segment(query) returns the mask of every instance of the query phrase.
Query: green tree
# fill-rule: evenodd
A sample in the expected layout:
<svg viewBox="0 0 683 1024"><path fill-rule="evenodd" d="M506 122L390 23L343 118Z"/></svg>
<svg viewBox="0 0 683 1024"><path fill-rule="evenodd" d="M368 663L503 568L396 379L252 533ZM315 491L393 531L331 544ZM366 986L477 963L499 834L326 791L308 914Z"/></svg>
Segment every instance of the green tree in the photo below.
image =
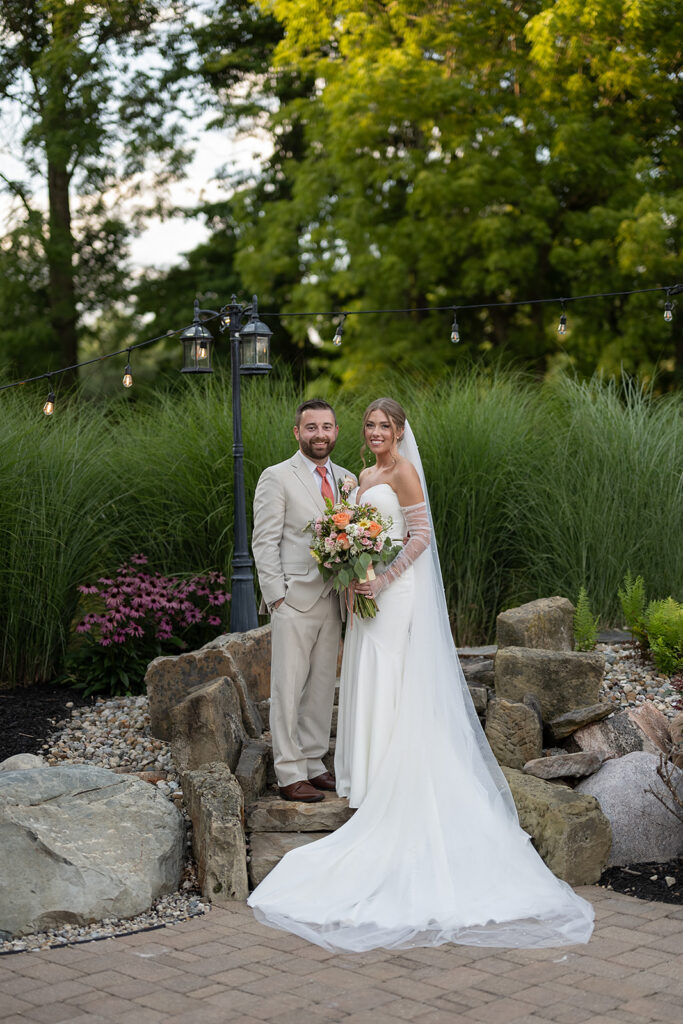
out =
<svg viewBox="0 0 683 1024"><path fill-rule="evenodd" d="M304 144L280 163L278 192L258 195L258 211L246 216L237 258L238 271L260 291L279 273L288 280L285 309L314 311L489 304L487 311L458 313L464 346L449 345L450 312L349 318L335 372L348 381L390 364L409 365L416 357L435 372L470 353L477 357L501 350L543 372L556 364L647 372L663 360L673 377L678 357L676 333L661 317L663 302L650 296L569 306L570 335L558 338L559 307L496 307L497 302L663 285L680 277L680 146L676 146L675 92L681 76L674 4L607 0L521 3L511 0L463 5L421 0L367 3L362 0L273 0L265 5L285 29L274 55L280 73L314 82L314 93L281 101L270 119L273 135L296 126ZM302 319L291 330L302 343L308 326ZM321 321L319 331L329 340L335 325ZM257 193L244 197L247 212Z"/></svg>
<svg viewBox="0 0 683 1024"><path fill-rule="evenodd" d="M0 334L1 357L24 375L44 368L51 359L60 367L78 361L79 324L85 314L117 301L126 293L126 241L132 227L130 210L123 219L119 205L123 200L144 202L144 189L153 182L156 195L153 205L162 206L163 187L181 172L187 156L183 146L183 127L177 104L183 84L167 60L182 35L181 17L189 6L180 0L5 0L0 8L0 95L6 116L20 124L13 149L23 160L23 178L3 177L4 188L16 199L13 224L0 243L0 308L3 324Z"/></svg>

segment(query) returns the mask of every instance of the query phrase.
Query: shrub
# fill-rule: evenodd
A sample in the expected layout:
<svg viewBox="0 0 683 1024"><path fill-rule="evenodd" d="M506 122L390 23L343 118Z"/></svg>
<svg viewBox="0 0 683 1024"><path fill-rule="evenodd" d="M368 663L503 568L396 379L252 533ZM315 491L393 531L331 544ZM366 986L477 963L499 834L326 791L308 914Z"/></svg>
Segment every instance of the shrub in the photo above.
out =
<svg viewBox="0 0 683 1024"><path fill-rule="evenodd" d="M650 602L645 612L644 623L648 641L656 666L661 673L669 675L683 671L683 606L670 597L664 600Z"/></svg>
<svg viewBox="0 0 683 1024"><path fill-rule="evenodd" d="M594 649L598 631L599 617L593 617L586 589L583 585L578 596L574 618L574 628L575 648L580 651L589 651Z"/></svg>
<svg viewBox="0 0 683 1024"><path fill-rule="evenodd" d="M191 645L199 646L213 636L219 628L225 628L223 612L230 596L223 588L226 579L215 571L188 578L164 576L158 572L145 571L146 556L138 554L119 567L112 578L100 577L96 584L78 586L83 599L91 608L77 625L75 632L84 638L68 652L62 681L89 694L101 691L114 695L144 692L144 675L149 661L163 653L175 653Z"/></svg>

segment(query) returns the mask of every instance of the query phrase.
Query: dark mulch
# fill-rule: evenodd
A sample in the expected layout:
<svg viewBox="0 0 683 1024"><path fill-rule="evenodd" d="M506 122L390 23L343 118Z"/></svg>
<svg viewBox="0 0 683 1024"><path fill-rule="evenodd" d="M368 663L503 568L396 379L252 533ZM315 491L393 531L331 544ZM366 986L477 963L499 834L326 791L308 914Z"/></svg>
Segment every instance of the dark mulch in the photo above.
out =
<svg viewBox="0 0 683 1024"><path fill-rule="evenodd" d="M608 868L602 875L598 884L603 887L646 900L683 905L683 859L679 858L665 863L644 863L621 867ZM675 878L675 882L671 887L665 882L666 877Z"/></svg>
<svg viewBox="0 0 683 1024"><path fill-rule="evenodd" d="M70 717L71 709L68 704L76 707L92 703L94 698L84 698L82 693L61 686L41 685L28 688L19 688L12 690L0 690L0 761L19 753L41 753L42 746L59 722Z"/></svg>

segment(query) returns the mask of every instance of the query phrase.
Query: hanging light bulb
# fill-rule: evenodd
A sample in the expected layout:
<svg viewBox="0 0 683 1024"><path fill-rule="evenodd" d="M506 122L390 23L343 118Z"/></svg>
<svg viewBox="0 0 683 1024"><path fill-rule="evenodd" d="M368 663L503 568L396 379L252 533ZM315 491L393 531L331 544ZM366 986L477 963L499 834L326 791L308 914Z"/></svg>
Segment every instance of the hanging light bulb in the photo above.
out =
<svg viewBox="0 0 683 1024"><path fill-rule="evenodd" d="M566 335L567 331L567 322L566 309L564 299L562 302L562 311L560 317L558 326L557 331L560 335Z"/></svg>
<svg viewBox="0 0 683 1024"><path fill-rule="evenodd" d="M664 320L667 322L671 322L673 318L673 303L668 299L665 303L664 312Z"/></svg>
<svg viewBox="0 0 683 1024"><path fill-rule="evenodd" d="M333 344L338 347L342 345L343 328L344 322L346 318L346 314L342 314L340 322L337 327L335 333L333 340Z"/></svg>
<svg viewBox="0 0 683 1024"><path fill-rule="evenodd" d="M195 357L197 361L204 360L207 358L207 347L205 341L201 340L195 343Z"/></svg>
<svg viewBox="0 0 683 1024"><path fill-rule="evenodd" d="M130 354L131 350L128 348L128 360L125 368L124 375L122 379L122 383L125 388L129 388L133 386L133 380L131 367L130 362Z"/></svg>
<svg viewBox="0 0 683 1024"><path fill-rule="evenodd" d="M56 398L55 394L51 387L51 381L48 375L48 379L50 390L43 408L43 413L47 416L53 415L55 406Z"/></svg>
<svg viewBox="0 0 683 1024"><path fill-rule="evenodd" d="M459 343L460 339L459 329L457 321L457 314L454 308L454 317L453 322L451 328L450 341L454 344Z"/></svg>

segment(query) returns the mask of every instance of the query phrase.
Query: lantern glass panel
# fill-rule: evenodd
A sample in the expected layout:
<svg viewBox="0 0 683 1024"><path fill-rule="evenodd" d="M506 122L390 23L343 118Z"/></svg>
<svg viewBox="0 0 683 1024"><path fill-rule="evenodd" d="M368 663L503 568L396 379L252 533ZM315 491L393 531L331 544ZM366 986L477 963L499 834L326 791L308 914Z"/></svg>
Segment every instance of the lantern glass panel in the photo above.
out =
<svg viewBox="0 0 683 1024"><path fill-rule="evenodd" d="M260 365L269 365L269 336L263 335L257 335L256 340L256 362Z"/></svg>
<svg viewBox="0 0 683 1024"><path fill-rule="evenodd" d="M253 334L243 335L240 340L241 360L241 365L247 367L255 365L257 360L256 355L256 342Z"/></svg>
<svg viewBox="0 0 683 1024"><path fill-rule="evenodd" d="M200 324L196 324L182 335L184 362L182 372L189 373L212 373L211 352L213 340L209 332Z"/></svg>

